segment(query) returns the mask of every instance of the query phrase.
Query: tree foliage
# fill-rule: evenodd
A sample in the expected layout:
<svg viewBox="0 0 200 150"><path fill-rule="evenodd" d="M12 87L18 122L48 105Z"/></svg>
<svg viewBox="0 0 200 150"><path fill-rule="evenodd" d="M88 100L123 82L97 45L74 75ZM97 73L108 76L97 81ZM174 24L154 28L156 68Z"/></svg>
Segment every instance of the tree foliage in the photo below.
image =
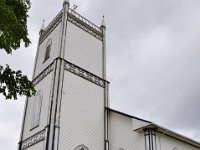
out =
<svg viewBox="0 0 200 150"><path fill-rule="evenodd" d="M30 43L30 41L28 37L27 25L27 21L28 15L27 13L30 7L30 1L28 0L0 0L0 44L0 48L5 50L7 53L11 53L13 49L14 50L15 50L20 47L21 41L23 41L26 48Z"/></svg>
<svg viewBox="0 0 200 150"><path fill-rule="evenodd" d="M8 65L4 68L1 65L0 68L0 93L2 93L5 97L7 99L13 99L11 98L17 99L17 95L23 95L30 96L34 94L35 93L34 88L34 87L31 81L28 80L27 76L22 75L22 72L20 70L16 71L11 70Z"/></svg>
<svg viewBox="0 0 200 150"><path fill-rule="evenodd" d="M31 42L30 41L28 37L27 22L28 14L27 14L31 4L29 0L0 0L0 49L5 51L7 54L11 54L13 50L19 49L21 45L23 42L25 47L29 46ZM33 83L29 81L26 75L22 75L22 73L20 70L16 71L12 70L7 64L5 68L4 67L0 65L0 93L4 95L6 99L17 99L17 95L23 95L30 96L36 93L35 92L35 91Z"/></svg>

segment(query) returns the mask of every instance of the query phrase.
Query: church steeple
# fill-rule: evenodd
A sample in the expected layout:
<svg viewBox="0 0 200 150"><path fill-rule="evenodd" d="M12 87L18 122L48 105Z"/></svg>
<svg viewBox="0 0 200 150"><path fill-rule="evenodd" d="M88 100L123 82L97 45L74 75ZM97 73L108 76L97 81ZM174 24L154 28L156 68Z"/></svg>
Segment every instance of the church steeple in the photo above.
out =
<svg viewBox="0 0 200 150"><path fill-rule="evenodd" d="M39 96L27 98L20 142L19 150L67 150L82 149L101 150L108 146L107 123L107 113L104 108L108 106L108 83L106 80L106 68L105 61L106 57L105 26L105 21L103 17L101 28L85 18L69 7L70 3L69 0L64 0L62 9L54 19L45 28L44 21L40 30L40 34L35 62L33 81L34 84ZM33 120L33 124L31 127L31 120Z"/></svg>

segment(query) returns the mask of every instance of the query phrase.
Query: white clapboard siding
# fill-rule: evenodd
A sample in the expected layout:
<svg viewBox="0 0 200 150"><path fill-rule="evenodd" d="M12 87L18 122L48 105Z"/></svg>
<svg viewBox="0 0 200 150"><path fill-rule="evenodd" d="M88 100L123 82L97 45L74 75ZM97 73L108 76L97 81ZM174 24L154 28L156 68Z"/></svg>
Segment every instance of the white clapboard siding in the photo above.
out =
<svg viewBox="0 0 200 150"><path fill-rule="evenodd" d="M92 35L68 21L67 24L67 34L66 41L65 58L68 62L69 61L78 66L85 69L90 72L100 77L102 77L102 41L101 41Z"/></svg>
<svg viewBox="0 0 200 150"><path fill-rule="evenodd" d="M40 122L38 127L32 130L30 130L31 128L32 113L33 109L33 104L35 96L28 98L28 102L26 114L24 130L23 135L23 140L31 136L39 131L43 130L47 124L48 110L50 109L48 108L49 104L50 93L52 77L53 73L52 72L49 74L35 86L36 90L37 90L41 89L43 92L43 98L42 102L40 118Z"/></svg>
<svg viewBox="0 0 200 150"><path fill-rule="evenodd" d="M60 128L59 146L59 150L72 150L79 145L83 144L87 146L91 150L104 150L104 102L103 98L104 96L104 92L103 88L82 78L67 71L65 71L64 77L64 81L61 105Z"/></svg>
<svg viewBox="0 0 200 150"><path fill-rule="evenodd" d="M109 136L110 150L119 150L117 149L122 148L125 150L145 150L144 133L142 132L137 132L133 131L132 126L132 118L127 117L117 113L109 111L109 130L108 134Z"/></svg>
<svg viewBox="0 0 200 150"><path fill-rule="evenodd" d="M156 132L156 136L157 150L174 150L172 149L177 150L200 150L200 148L197 148L191 145L176 139L165 135L163 134L159 134L161 133ZM177 149L175 149L173 148L177 147Z"/></svg>

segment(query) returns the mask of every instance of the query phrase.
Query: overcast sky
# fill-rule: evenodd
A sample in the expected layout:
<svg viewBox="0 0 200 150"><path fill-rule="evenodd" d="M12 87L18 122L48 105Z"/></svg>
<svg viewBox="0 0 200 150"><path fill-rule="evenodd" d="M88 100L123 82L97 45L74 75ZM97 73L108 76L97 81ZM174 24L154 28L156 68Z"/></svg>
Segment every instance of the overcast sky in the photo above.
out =
<svg viewBox="0 0 200 150"><path fill-rule="evenodd" d="M77 12L98 25L100 25L103 14L105 15L107 31L107 67L108 81L110 81L110 107L138 117L149 120L174 131L194 139L200 142L200 121L199 117L200 113L200 56L200 0L102 0L71 0L70 4L72 8L74 4L78 5ZM35 54L37 48L38 32L42 24L42 20L45 19L46 25L51 21L62 8L62 0L58 1L40 0L32 0L32 7L29 13L29 17L28 28L32 45L27 48L21 48L10 56L7 56L4 51L0 51L0 64L8 64L15 69L20 69L31 78ZM16 101L5 101L1 95L0 100L0 149L5 150L10 150L17 149L17 144L20 134L25 96Z"/></svg>

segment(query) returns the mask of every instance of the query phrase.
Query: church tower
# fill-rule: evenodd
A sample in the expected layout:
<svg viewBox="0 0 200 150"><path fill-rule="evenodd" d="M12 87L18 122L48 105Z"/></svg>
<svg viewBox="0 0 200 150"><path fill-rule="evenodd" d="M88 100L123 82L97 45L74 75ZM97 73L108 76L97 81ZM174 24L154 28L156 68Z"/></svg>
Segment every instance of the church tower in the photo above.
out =
<svg viewBox="0 0 200 150"><path fill-rule="evenodd" d="M38 45L33 74L33 81L37 91L35 96L27 98L25 106L19 146L19 150L102 150L108 150L108 115L106 107L108 107L108 82L106 79L106 28L105 23L103 18L100 28L73 10L69 8L69 1L65 0L62 9L46 28L43 26L39 33Z"/></svg>

